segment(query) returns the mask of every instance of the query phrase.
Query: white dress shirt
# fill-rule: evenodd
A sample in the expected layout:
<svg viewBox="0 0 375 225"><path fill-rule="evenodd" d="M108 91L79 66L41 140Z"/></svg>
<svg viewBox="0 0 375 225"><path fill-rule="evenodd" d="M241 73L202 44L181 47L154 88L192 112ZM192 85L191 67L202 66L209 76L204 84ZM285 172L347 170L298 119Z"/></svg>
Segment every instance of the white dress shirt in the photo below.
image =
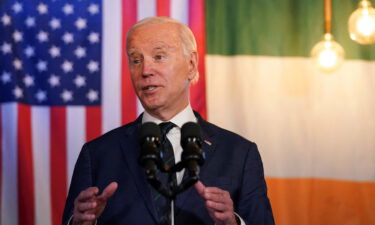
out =
<svg viewBox="0 0 375 225"><path fill-rule="evenodd" d="M167 134L167 138L171 143L173 148L175 161L176 165L181 159L181 155L183 150L180 144L181 134L181 128L185 123L190 122L197 122L197 118L196 118L192 109L190 105L188 105L184 110L179 113L170 120L169 121L175 124L178 127L173 127ZM157 124L159 124L167 121L163 121L152 116L148 113L145 111L142 118L142 123L149 122L153 122ZM176 173L177 181L177 183L180 184L182 180L183 176L184 170Z"/></svg>
<svg viewBox="0 0 375 225"><path fill-rule="evenodd" d="M167 133L167 137L171 143L173 147L175 162L176 163L178 163L181 159L181 155L183 150L181 144L180 146L181 132L181 128L185 123L190 122L197 122L197 118L195 116L190 104L186 107L186 108L171 119L168 121L171 122L178 126L173 128ZM152 116L148 113L145 110L142 119L142 123L151 122L155 122L153 123L159 124L163 122L167 122L167 121L163 121ZM180 184L182 180L184 172L184 168L183 170L177 173L176 175L177 179L177 183ZM234 212L236 216L240 219L241 222L240 225L246 225L242 218L236 213Z"/></svg>

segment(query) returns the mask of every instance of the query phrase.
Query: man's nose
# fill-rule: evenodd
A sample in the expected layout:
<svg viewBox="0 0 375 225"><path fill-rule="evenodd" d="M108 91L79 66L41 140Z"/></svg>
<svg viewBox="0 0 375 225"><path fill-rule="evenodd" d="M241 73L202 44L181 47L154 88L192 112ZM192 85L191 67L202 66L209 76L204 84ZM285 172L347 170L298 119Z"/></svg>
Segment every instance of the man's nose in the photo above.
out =
<svg viewBox="0 0 375 225"><path fill-rule="evenodd" d="M151 60L149 59L144 59L143 63L142 76L145 77L152 76L153 74L153 64Z"/></svg>

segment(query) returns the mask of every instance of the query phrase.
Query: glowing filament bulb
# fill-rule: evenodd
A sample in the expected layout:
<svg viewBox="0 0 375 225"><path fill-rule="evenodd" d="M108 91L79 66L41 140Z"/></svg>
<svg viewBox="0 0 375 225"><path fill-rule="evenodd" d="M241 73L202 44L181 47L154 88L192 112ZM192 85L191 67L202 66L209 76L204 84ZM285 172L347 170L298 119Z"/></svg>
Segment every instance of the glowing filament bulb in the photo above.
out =
<svg viewBox="0 0 375 225"><path fill-rule="evenodd" d="M317 43L313 48L311 52L311 55L313 59L314 63L321 71L326 72L331 72L335 70L342 64L344 57L345 53L343 48L336 42L333 40L333 36L329 33L326 33L323 40Z"/></svg>
<svg viewBox="0 0 375 225"><path fill-rule="evenodd" d="M375 9L371 5L370 1L366 0L362 0L359 5L359 8L352 13L349 19L348 26L349 31L351 39L361 44L370 44L375 43Z"/></svg>

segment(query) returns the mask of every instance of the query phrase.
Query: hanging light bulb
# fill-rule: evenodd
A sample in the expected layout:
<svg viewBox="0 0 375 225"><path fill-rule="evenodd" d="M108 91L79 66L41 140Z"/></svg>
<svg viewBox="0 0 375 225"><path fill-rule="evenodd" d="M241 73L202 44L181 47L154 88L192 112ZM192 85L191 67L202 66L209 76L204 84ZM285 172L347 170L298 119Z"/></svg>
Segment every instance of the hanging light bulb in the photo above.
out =
<svg viewBox="0 0 375 225"><path fill-rule="evenodd" d="M371 2L368 0L361 0L359 4L359 8L352 13L349 19L348 24L349 33L351 39L361 44L370 44L375 43L375 9L371 6Z"/></svg>
<svg viewBox="0 0 375 225"><path fill-rule="evenodd" d="M313 48L311 52L311 56L312 56L314 63L318 68L319 69L324 72L331 72L337 69L342 63L344 59L345 53L343 48L337 42L333 40L333 38L332 34L328 33L327 32L324 36L323 40L317 43Z"/></svg>
<svg viewBox="0 0 375 225"><path fill-rule="evenodd" d="M342 64L344 60L345 52L343 48L337 42L333 40L333 36L331 33L331 0L324 0L325 5L324 6L324 31L325 33L322 41L318 42L311 51L311 56L314 62L318 69L324 72L332 72L338 68Z"/></svg>

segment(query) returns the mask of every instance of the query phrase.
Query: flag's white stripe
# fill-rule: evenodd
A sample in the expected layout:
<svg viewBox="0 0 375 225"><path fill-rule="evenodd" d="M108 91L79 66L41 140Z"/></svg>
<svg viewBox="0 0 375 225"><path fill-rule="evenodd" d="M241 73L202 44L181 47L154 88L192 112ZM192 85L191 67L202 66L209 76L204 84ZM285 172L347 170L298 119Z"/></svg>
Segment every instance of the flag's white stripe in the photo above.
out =
<svg viewBox="0 0 375 225"><path fill-rule="evenodd" d="M138 0L137 3L137 19L138 21L147 17L157 16L156 15L156 0ZM138 115L144 111L144 109L141 103L137 97L136 108L137 106L137 115Z"/></svg>
<svg viewBox="0 0 375 225"><path fill-rule="evenodd" d="M332 74L320 74L308 58L304 58L241 56L216 56L210 55L206 57L207 66L208 114L210 121L237 132L257 143L264 160L266 175L280 177L308 177L340 179L358 181L375 180L375 105L373 88L375 84L374 74L375 68L375 62L355 60L346 60L341 69Z"/></svg>
<svg viewBox="0 0 375 225"><path fill-rule="evenodd" d="M137 9L137 19L140 20L147 17L155 16L156 14L156 0L138 0Z"/></svg>
<svg viewBox="0 0 375 225"><path fill-rule="evenodd" d="M102 70L102 111L103 117L102 121L103 133L115 128L121 125L121 75L122 31L122 16L121 12L122 8L121 0L112 0L108 1L103 1L103 41L102 50L103 54L102 59L103 65Z"/></svg>
<svg viewBox="0 0 375 225"><path fill-rule="evenodd" d="M67 109L67 144L68 176L68 180L67 184L70 185L71 176L72 176L76 160L77 160L80 151L82 147L86 140L86 120L85 107L81 106L68 106Z"/></svg>
<svg viewBox="0 0 375 225"><path fill-rule="evenodd" d="M51 206L50 161L50 108L43 106L33 106L31 109L32 143L33 155L34 175L35 197L35 224L51 225Z"/></svg>
<svg viewBox="0 0 375 225"><path fill-rule="evenodd" d="M170 3L171 4L170 9L171 10L170 13L171 17L185 24L186 25L188 25L189 11L189 4L188 0L171 0Z"/></svg>
<svg viewBox="0 0 375 225"><path fill-rule="evenodd" d="M18 198L17 165L17 119L18 109L16 103L3 103L1 109L2 117L2 150L3 148L2 157L2 178L1 215L1 224L8 225L18 225Z"/></svg>

